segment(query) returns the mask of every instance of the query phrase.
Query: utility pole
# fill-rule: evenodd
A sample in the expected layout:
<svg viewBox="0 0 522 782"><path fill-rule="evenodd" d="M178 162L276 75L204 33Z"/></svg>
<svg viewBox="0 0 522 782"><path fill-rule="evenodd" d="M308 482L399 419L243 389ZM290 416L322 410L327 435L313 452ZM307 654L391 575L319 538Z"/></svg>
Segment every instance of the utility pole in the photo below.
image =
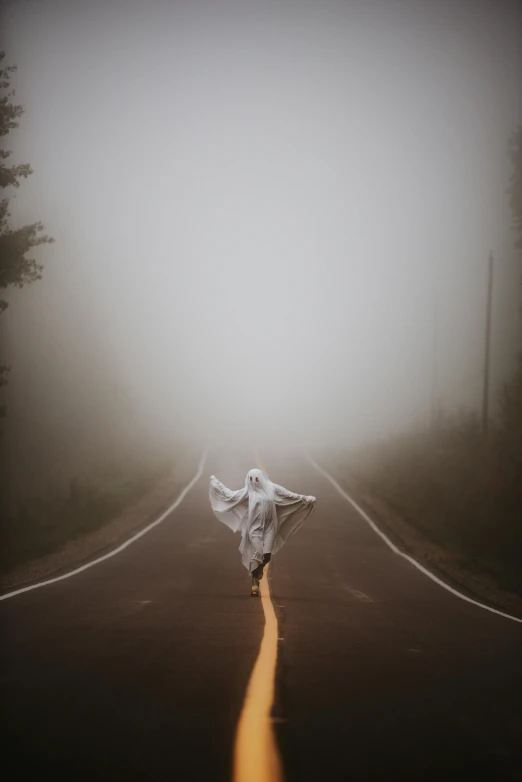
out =
<svg viewBox="0 0 522 782"><path fill-rule="evenodd" d="M491 325L491 309L493 281L493 269L494 263L493 254L490 253L488 265L487 309L486 314L485 348L484 363L483 390L482 415L482 433L486 435L488 428L489 382L490 347Z"/></svg>
<svg viewBox="0 0 522 782"><path fill-rule="evenodd" d="M431 388L431 430L434 431L436 427L437 411L437 309L436 290L434 285L433 291L432 308L432 355Z"/></svg>

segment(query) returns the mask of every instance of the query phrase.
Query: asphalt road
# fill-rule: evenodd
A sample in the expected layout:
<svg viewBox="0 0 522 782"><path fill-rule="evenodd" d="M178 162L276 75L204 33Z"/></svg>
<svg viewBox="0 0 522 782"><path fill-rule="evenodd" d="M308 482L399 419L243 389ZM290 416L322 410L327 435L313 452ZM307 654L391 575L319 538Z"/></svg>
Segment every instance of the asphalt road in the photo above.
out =
<svg viewBox="0 0 522 782"><path fill-rule="evenodd" d="M211 516L206 489L211 472L230 486L239 487L255 458L248 454L210 455L203 477L169 518L120 554L69 579L0 602L3 723L2 769L5 779L174 780L230 780L235 728L264 629L261 603L249 597L249 579L240 562L239 539ZM458 599L394 554L308 461L263 452L260 456L272 479L292 490L317 496L317 510L304 527L272 561L270 586L279 622L279 655L274 716L286 782L331 780L522 779L522 626Z"/></svg>

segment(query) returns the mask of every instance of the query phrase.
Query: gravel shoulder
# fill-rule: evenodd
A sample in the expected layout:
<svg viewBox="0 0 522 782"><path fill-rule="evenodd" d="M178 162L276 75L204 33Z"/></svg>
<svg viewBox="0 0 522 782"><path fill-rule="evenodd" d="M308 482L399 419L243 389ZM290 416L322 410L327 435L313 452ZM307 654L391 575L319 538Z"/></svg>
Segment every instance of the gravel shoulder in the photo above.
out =
<svg viewBox="0 0 522 782"><path fill-rule="evenodd" d="M337 481L360 505L399 548L410 555L429 570L450 585L467 595L497 609L522 617L522 597L514 593L501 589L491 575L479 571L464 559L448 549L430 541L405 521L398 512L368 489L362 481L346 476L338 469L332 469L331 473Z"/></svg>
<svg viewBox="0 0 522 782"><path fill-rule="evenodd" d="M200 454L191 454L179 460L171 474L158 481L151 490L102 527L79 537L71 540L57 550L43 557L18 565L2 575L0 582L0 591L4 592L24 586L43 579L54 577L100 556L123 542L132 535L152 522L167 508L174 502L183 489L196 474Z"/></svg>

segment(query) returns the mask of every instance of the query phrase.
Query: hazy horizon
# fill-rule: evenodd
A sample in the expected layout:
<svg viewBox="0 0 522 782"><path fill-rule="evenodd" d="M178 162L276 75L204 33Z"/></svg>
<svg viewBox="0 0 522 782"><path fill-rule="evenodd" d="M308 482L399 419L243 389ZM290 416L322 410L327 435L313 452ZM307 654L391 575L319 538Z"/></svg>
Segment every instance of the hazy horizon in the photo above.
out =
<svg viewBox="0 0 522 782"><path fill-rule="evenodd" d="M130 429L164 449L180 440L220 443L352 444L429 420L431 405L480 409L487 265L490 250L496 258L492 350L492 402L515 361L518 345L519 270L505 192L509 178L508 139L522 119L521 3L517 2L288 2L70 2L29 0L3 4L2 23L6 62L19 68L12 81L26 112L5 146L35 170L11 200L12 224L42 220L56 243L37 251L45 267L43 281L7 295L11 305L2 317L7 363L12 364L4 429L18 460L44 464L48 444L63 431L79 442L97 427L116 442ZM54 459L68 458L69 448L57 443ZM434 311L436 316L436 376L434 389Z"/></svg>

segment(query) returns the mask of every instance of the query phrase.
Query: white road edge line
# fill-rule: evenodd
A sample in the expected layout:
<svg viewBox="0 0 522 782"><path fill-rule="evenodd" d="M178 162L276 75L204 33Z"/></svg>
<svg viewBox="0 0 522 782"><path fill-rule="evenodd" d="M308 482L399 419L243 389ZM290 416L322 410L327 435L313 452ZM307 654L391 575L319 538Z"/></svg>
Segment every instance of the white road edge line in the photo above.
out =
<svg viewBox="0 0 522 782"><path fill-rule="evenodd" d="M187 486L185 487L172 505L162 513L160 517L151 523L113 550L104 555L73 570L60 576L30 585L8 593L0 595L0 600L4 600L28 591L42 587L69 578L94 566L114 556L122 551L162 522L172 512L179 506L187 494L201 477L207 457L209 451L204 451L200 460L197 473Z"/></svg>
<svg viewBox="0 0 522 782"><path fill-rule="evenodd" d="M327 478L336 489L352 506L364 519L369 525L384 541L393 552L404 558L408 561L421 572L433 581L456 596L465 601L473 604L483 609L516 622L522 623L522 619L518 617L508 614L479 602L465 595L447 584L424 567L411 556L403 552L382 532L377 525L366 513L342 488L308 453L306 455L309 460L318 471Z"/></svg>

